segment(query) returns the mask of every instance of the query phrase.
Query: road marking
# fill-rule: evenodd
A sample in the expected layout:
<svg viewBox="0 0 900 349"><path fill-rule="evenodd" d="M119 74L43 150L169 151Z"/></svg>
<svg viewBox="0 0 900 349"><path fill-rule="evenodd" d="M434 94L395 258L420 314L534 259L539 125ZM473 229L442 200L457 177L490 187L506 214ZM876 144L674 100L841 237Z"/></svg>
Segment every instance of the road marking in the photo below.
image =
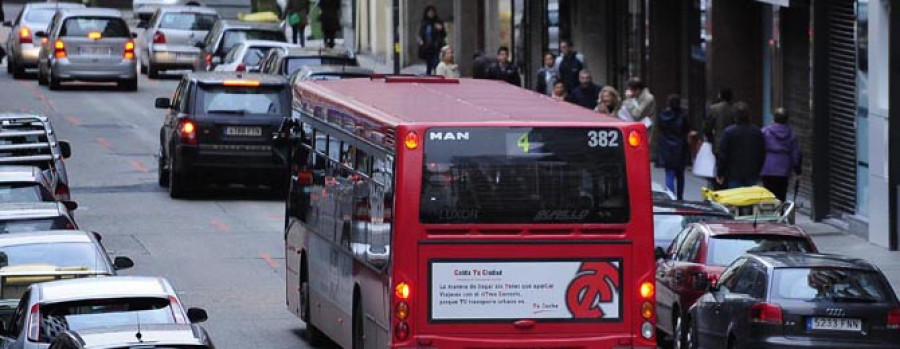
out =
<svg viewBox="0 0 900 349"><path fill-rule="evenodd" d="M72 116L67 116L63 118L70 123L75 126L81 126L84 124L83 123L79 118Z"/></svg>
<svg viewBox="0 0 900 349"><path fill-rule="evenodd" d="M131 160L130 162L132 167L138 172L147 173L149 172L149 169L143 165L140 161L135 160Z"/></svg>
<svg viewBox="0 0 900 349"><path fill-rule="evenodd" d="M23 80L17 81L24 86L38 99L47 106L47 108L53 111L56 110L54 101L50 99L40 90L35 86L29 83L24 82Z"/></svg>
<svg viewBox="0 0 900 349"><path fill-rule="evenodd" d="M229 232L231 230L229 226L226 224L218 220L213 220L211 223L213 226L221 231L225 232Z"/></svg>
<svg viewBox="0 0 900 349"><path fill-rule="evenodd" d="M99 136L96 140L97 143L101 146L107 148L109 148L111 144L107 139L100 137Z"/></svg>
<svg viewBox="0 0 900 349"><path fill-rule="evenodd" d="M277 270L279 267L279 263L273 258L272 258L270 254L266 252L262 252L260 255L263 260L272 268Z"/></svg>

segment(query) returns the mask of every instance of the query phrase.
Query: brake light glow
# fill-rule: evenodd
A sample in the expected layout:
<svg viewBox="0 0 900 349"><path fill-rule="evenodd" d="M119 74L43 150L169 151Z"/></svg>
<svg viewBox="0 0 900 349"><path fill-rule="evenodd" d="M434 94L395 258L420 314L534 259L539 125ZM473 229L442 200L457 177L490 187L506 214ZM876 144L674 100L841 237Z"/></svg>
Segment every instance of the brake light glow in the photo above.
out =
<svg viewBox="0 0 900 349"><path fill-rule="evenodd" d="M129 60L133 60L135 57L135 44L133 40L129 40L129 41L125 43L125 48L123 58Z"/></svg>
<svg viewBox="0 0 900 349"><path fill-rule="evenodd" d="M33 342L39 342L40 332L40 321L41 323L40 304L34 304L31 308L29 316L27 331L27 337L28 341Z"/></svg>
<svg viewBox="0 0 900 349"><path fill-rule="evenodd" d="M257 87L261 85L260 81L256 80L225 80L223 83L224 86L235 87L233 86L240 87Z"/></svg>
<svg viewBox="0 0 900 349"><path fill-rule="evenodd" d="M655 314L654 307L652 303L648 301L646 301L642 303L641 308L641 314L643 318L649 320L653 318Z"/></svg>
<svg viewBox="0 0 900 349"><path fill-rule="evenodd" d="M32 34L30 28L24 26L22 27L21 27L19 31L19 35L20 43L32 43Z"/></svg>
<svg viewBox="0 0 900 349"><path fill-rule="evenodd" d="M627 140L629 145L635 148L639 147L642 143L642 139L640 135L637 131L633 130L629 132Z"/></svg>
<svg viewBox="0 0 900 349"><path fill-rule="evenodd" d="M655 287L653 283L651 282L643 282L640 286L639 290L641 298L647 300L653 299L655 294Z"/></svg>
<svg viewBox="0 0 900 349"><path fill-rule="evenodd" d="M196 137L196 126L192 121L188 119L184 119L181 123L179 129L182 142L189 144L195 144L197 140Z"/></svg>
<svg viewBox="0 0 900 349"><path fill-rule="evenodd" d="M92 31L87 34L88 38L94 40L98 40L102 38L102 34L100 32L96 31Z"/></svg>
<svg viewBox="0 0 900 349"><path fill-rule="evenodd" d="M419 147L419 138L418 134L412 131L411 131L406 134L404 141L404 143L407 149L413 150Z"/></svg>
<svg viewBox="0 0 900 349"><path fill-rule="evenodd" d="M54 54L56 58L66 58L67 56L65 45L63 41L61 40L56 40L54 44Z"/></svg>
<svg viewBox="0 0 900 349"><path fill-rule="evenodd" d="M152 39L152 43L155 44L166 44L166 38L163 32L157 31L153 35Z"/></svg>
<svg viewBox="0 0 900 349"><path fill-rule="evenodd" d="M402 299L404 300L409 299L411 292L410 287L407 283L404 282L398 283L395 288L395 294L397 298Z"/></svg>
<svg viewBox="0 0 900 349"><path fill-rule="evenodd" d="M395 311L397 318L401 320L404 320L408 318L410 312L409 305L405 302L400 301L397 305Z"/></svg>
<svg viewBox="0 0 900 349"><path fill-rule="evenodd" d="M886 328L895 330L900 329L900 308L895 308L890 310L887 316Z"/></svg>
<svg viewBox="0 0 900 349"><path fill-rule="evenodd" d="M751 322L760 323L781 324L783 320L783 315L781 307L776 304L762 302L754 305L751 309Z"/></svg>

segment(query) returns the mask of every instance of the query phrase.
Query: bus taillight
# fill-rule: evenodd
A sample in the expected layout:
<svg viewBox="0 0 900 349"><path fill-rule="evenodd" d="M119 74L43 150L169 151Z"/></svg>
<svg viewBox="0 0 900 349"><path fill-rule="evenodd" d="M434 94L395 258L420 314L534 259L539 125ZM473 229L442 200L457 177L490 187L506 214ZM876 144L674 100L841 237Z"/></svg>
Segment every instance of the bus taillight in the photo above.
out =
<svg viewBox="0 0 900 349"><path fill-rule="evenodd" d="M641 136L637 131L633 130L629 132L627 139L629 145L635 148L639 147L641 145L642 141Z"/></svg>
<svg viewBox="0 0 900 349"><path fill-rule="evenodd" d="M398 300L395 306L395 315L398 320L394 328L394 332L396 340L401 341L405 341L409 336L410 329L409 328L409 324L405 321L409 318L410 312L410 307L407 302L411 295L411 289L410 285L404 282L396 284L394 291L395 291L395 295Z"/></svg>
<svg viewBox="0 0 900 349"><path fill-rule="evenodd" d="M407 148L411 150L418 148L419 144L419 137L417 133L413 131L411 131L406 134L404 142Z"/></svg>
<svg viewBox="0 0 900 349"><path fill-rule="evenodd" d="M410 294L410 287L407 283L403 282L400 282L395 288L395 295L400 299L401 299L405 300L409 298Z"/></svg>
<svg viewBox="0 0 900 349"><path fill-rule="evenodd" d="M655 286L653 282L645 281L640 284L639 291L639 295L641 299L640 313L644 321L641 326L641 336L645 339L651 339L655 332L654 317L655 319L655 305L653 301L655 298Z"/></svg>
<svg viewBox="0 0 900 349"><path fill-rule="evenodd" d="M395 313L398 319L403 320L407 319L409 315L409 306L406 302L402 301L397 304L395 311Z"/></svg>

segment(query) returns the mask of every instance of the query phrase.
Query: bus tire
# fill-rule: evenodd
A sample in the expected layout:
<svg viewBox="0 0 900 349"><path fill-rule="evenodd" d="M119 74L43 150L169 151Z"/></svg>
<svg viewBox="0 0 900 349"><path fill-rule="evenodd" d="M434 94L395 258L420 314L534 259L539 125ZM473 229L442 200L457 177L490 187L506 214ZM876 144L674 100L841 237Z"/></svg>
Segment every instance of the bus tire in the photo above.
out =
<svg viewBox="0 0 900 349"><path fill-rule="evenodd" d="M301 297L301 319L305 322L306 326L305 333L307 342L314 347L325 343L326 337L323 333L312 324L310 293L310 288L308 280L308 271L304 255L301 262L301 283L300 287Z"/></svg>
<svg viewBox="0 0 900 349"><path fill-rule="evenodd" d="M356 289L354 293L353 320L352 330L353 336L353 342L352 340L353 349L365 349L365 319L363 314L363 310L358 289Z"/></svg>

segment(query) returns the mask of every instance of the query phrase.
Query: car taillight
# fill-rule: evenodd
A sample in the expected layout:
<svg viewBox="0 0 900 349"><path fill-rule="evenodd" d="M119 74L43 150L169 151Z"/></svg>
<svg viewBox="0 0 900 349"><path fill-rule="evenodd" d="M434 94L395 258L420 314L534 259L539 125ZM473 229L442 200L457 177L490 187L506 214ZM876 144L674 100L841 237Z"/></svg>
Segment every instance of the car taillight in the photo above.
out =
<svg viewBox="0 0 900 349"><path fill-rule="evenodd" d="M205 54L205 59L206 65L207 67L211 67L212 61L212 55L210 54Z"/></svg>
<svg viewBox="0 0 900 349"><path fill-rule="evenodd" d="M241 63L237 65L236 70L236 71L241 72L245 72L246 70L246 65L242 63Z"/></svg>
<svg viewBox="0 0 900 349"><path fill-rule="evenodd" d="M783 321L783 315L781 307L779 305L765 302L754 304L751 310L751 321L758 323L781 324Z"/></svg>
<svg viewBox="0 0 900 349"><path fill-rule="evenodd" d="M63 58L67 57L67 55L65 45L63 41L61 40L56 40L54 43L54 54L56 58Z"/></svg>
<svg viewBox="0 0 900 349"><path fill-rule="evenodd" d="M313 183L313 176L311 171L306 170L302 170L298 172L297 177L297 184L302 186L306 186L314 184Z"/></svg>
<svg viewBox="0 0 900 349"><path fill-rule="evenodd" d="M187 319L186 319L184 310L177 298L173 296L168 297L170 304L171 312L172 312L175 323L188 323Z"/></svg>
<svg viewBox="0 0 900 349"><path fill-rule="evenodd" d="M56 188L54 194L57 200L69 200L70 198L70 191L67 185L60 183L59 183Z"/></svg>
<svg viewBox="0 0 900 349"><path fill-rule="evenodd" d="M39 342L40 332L40 321L41 323L40 304L34 304L31 308L29 316L27 332L27 337L28 341L33 342Z"/></svg>
<svg viewBox="0 0 900 349"><path fill-rule="evenodd" d="M166 44L166 38L163 32L157 31L153 35L152 39L152 43L155 44Z"/></svg>
<svg viewBox="0 0 900 349"><path fill-rule="evenodd" d="M129 60L133 60L135 57L135 44L133 40L130 40L125 43L123 58Z"/></svg>
<svg viewBox="0 0 900 349"><path fill-rule="evenodd" d="M895 330L900 329L900 308L895 308L890 310L887 316L887 320L886 327L888 329L893 329Z"/></svg>
<svg viewBox="0 0 900 349"><path fill-rule="evenodd" d="M188 144L196 144L196 127L192 120L187 119L183 119L180 124L179 129L180 134L182 142Z"/></svg>
<svg viewBox="0 0 900 349"><path fill-rule="evenodd" d="M33 41L32 34L30 28L24 26L20 28L19 33L20 43L24 44L25 43L31 44Z"/></svg>

